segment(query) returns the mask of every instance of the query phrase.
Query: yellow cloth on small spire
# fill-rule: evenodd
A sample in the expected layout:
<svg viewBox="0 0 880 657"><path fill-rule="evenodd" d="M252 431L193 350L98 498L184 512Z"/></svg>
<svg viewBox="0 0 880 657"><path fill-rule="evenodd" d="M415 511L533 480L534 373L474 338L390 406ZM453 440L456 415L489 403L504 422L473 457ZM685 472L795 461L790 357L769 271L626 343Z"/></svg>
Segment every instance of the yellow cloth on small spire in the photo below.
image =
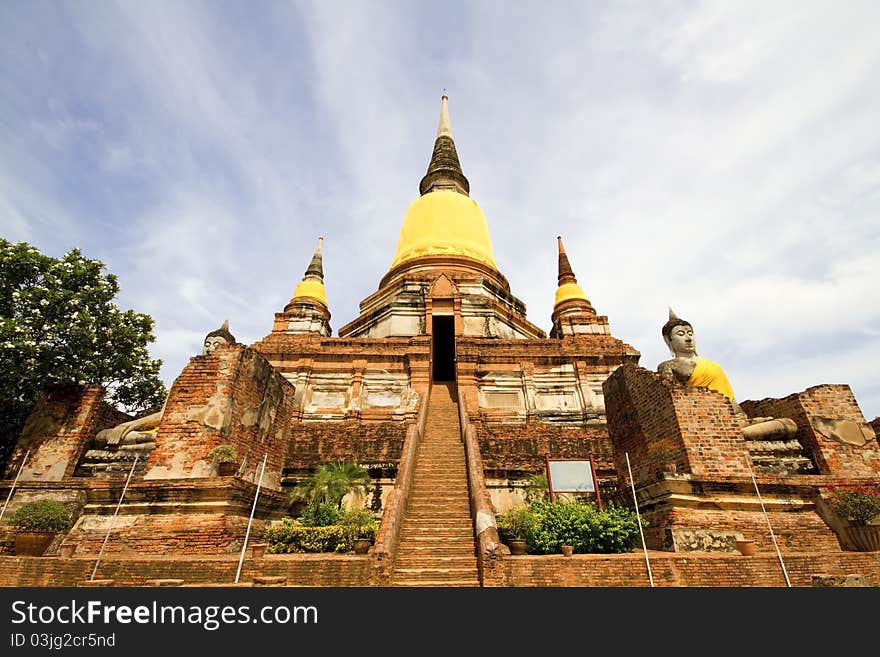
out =
<svg viewBox="0 0 880 657"><path fill-rule="evenodd" d="M688 386L692 386L707 387L722 394L732 401L734 401L734 393L724 371L720 365L710 360L698 356L696 366L687 383Z"/></svg>

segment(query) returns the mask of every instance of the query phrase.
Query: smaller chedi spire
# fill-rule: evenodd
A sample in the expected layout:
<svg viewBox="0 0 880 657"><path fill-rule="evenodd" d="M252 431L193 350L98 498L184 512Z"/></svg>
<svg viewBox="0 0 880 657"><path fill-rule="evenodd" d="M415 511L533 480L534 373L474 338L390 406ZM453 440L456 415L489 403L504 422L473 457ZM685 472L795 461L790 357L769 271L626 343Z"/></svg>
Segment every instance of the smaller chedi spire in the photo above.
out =
<svg viewBox="0 0 880 657"><path fill-rule="evenodd" d="M292 304L299 300L311 299L320 303L327 309L329 307L324 286L322 256L322 249L323 237L319 237L317 245L313 256L301 282L297 285L290 303Z"/></svg>
<svg viewBox="0 0 880 657"><path fill-rule="evenodd" d="M595 313L581 286L578 284L565 251L561 236L557 236L558 256L558 287L555 300L554 308L559 307L561 303L574 301L579 302L578 307L588 307L591 312Z"/></svg>
<svg viewBox="0 0 880 657"><path fill-rule="evenodd" d="M324 284L323 263L323 237L319 237L313 256L300 283L296 286L293 296L285 307L283 313L276 314L276 322L273 331L280 331L290 333L319 333L326 336L331 334L329 323L331 317Z"/></svg>
<svg viewBox="0 0 880 657"><path fill-rule="evenodd" d="M421 196L436 190L453 191L469 197L469 182L463 174L453 139L448 109L448 96L444 93L441 100L441 110L437 134L433 151L426 175L421 180L419 189Z"/></svg>
<svg viewBox="0 0 880 657"><path fill-rule="evenodd" d="M551 337L561 337L566 334L587 333L607 333L607 318L599 318L581 286L578 283L565 250L561 236L557 236L558 258L558 287L556 292L552 320Z"/></svg>
<svg viewBox="0 0 880 657"><path fill-rule="evenodd" d="M558 256L558 285L560 286L571 283L577 284L577 282L566 253L564 247L561 236L557 236Z"/></svg>

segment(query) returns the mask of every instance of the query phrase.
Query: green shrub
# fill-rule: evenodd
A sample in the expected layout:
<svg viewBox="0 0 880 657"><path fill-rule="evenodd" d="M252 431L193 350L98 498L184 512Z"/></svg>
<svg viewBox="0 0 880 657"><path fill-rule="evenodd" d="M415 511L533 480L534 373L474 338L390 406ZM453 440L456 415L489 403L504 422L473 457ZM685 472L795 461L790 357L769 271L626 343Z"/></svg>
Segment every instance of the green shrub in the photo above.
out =
<svg viewBox="0 0 880 657"><path fill-rule="evenodd" d="M591 502L557 500L553 502L536 502L530 506L535 516L535 526L527 540L529 551L536 554L558 553L561 545L572 545L576 553L621 553L630 551L636 544L639 534L638 518L634 512L622 507L611 505L601 511Z"/></svg>
<svg viewBox="0 0 880 657"><path fill-rule="evenodd" d="M358 508L344 511L339 516L337 524L353 532L354 538L365 538L374 541L378 530L378 523L373 513L369 510L365 508Z"/></svg>
<svg viewBox="0 0 880 657"><path fill-rule="evenodd" d="M276 554L289 553L347 552L353 549L354 533L351 529L339 525L317 526L304 526L292 518L285 518L282 522L267 529L264 540L267 544L267 552Z"/></svg>
<svg viewBox="0 0 880 657"><path fill-rule="evenodd" d="M497 520L497 529L502 540L506 542L511 539L519 539L528 540L532 534L537 524L537 515L530 505L521 505L512 507L500 515Z"/></svg>
<svg viewBox="0 0 880 657"><path fill-rule="evenodd" d="M23 504L13 513L10 519L11 524L21 531L52 531L59 532L68 529L71 524L71 514L64 505L56 501L43 499L27 502Z"/></svg>
<svg viewBox="0 0 880 657"><path fill-rule="evenodd" d="M334 525L337 521L339 517L340 511L335 502L321 502L311 501L303 510L299 518L302 525L320 527Z"/></svg>

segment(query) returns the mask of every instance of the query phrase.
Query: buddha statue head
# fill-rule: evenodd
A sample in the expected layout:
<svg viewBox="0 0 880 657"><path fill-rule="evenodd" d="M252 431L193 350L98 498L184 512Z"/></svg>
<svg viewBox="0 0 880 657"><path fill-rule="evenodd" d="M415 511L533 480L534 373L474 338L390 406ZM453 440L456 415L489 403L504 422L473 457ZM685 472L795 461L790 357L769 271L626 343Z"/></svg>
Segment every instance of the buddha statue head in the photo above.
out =
<svg viewBox="0 0 880 657"><path fill-rule="evenodd" d="M236 343L234 336L228 331L228 320L225 320L220 328L210 332L206 336L204 342L203 355L211 354L219 347Z"/></svg>
<svg viewBox="0 0 880 657"><path fill-rule="evenodd" d="M664 340L674 357L693 357L697 355L696 351L693 328L689 322L676 316L670 307L668 321L664 324L661 330Z"/></svg>

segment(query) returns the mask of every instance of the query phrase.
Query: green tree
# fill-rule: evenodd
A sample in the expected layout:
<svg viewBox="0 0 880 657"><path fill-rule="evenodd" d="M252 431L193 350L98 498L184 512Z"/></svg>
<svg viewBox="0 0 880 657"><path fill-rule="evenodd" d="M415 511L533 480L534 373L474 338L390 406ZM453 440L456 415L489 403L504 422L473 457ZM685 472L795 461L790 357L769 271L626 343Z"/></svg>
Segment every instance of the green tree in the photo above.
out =
<svg viewBox="0 0 880 657"><path fill-rule="evenodd" d="M154 340L152 319L149 315L119 309L114 301L119 289L117 278L106 272L102 261L85 258L78 249L73 249L59 259L44 255L36 248L24 242L12 243L0 238L0 398L0 465L5 462L39 394L49 386L77 384L99 384L108 388L107 400L130 414L160 407L168 392L158 375L162 360L150 358L146 345Z"/></svg>
<svg viewBox="0 0 880 657"><path fill-rule="evenodd" d="M368 470L353 461L325 463L313 473L301 481L292 491L290 495L290 502L304 501L310 504L319 504L330 503L341 509L343 497L350 492L361 491L365 496L368 492L371 479Z"/></svg>

